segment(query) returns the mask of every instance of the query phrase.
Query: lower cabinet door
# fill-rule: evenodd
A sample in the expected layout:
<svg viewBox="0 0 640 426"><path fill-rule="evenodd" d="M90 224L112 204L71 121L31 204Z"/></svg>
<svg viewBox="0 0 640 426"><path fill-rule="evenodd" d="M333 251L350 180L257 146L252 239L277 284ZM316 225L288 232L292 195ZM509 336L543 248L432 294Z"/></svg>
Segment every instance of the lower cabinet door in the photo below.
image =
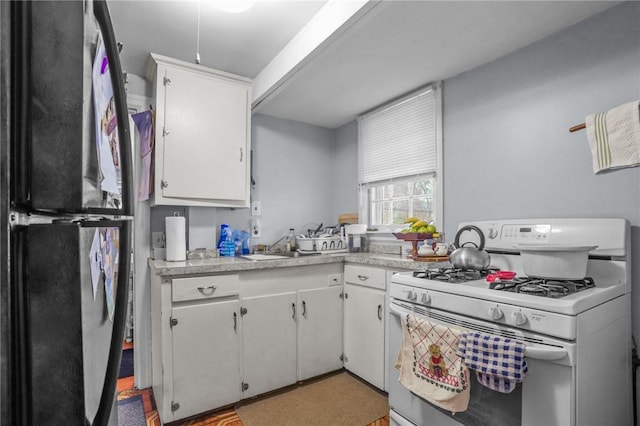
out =
<svg viewBox="0 0 640 426"><path fill-rule="evenodd" d="M242 299L243 345L243 355L244 389L242 393L243 398L254 396L295 383L297 374L296 363L297 358L296 349L296 320L298 307L295 292L288 292L274 295L252 297Z"/></svg>
<svg viewBox="0 0 640 426"><path fill-rule="evenodd" d="M385 342L384 338L385 320L385 293L382 291L355 285L345 284L344 319L344 338L345 368L372 384L380 389L384 389L384 348Z"/></svg>
<svg viewBox="0 0 640 426"><path fill-rule="evenodd" d="M239 301L234 300L197 305L176 307L172 308L172 319L178 321L172 326L173 348L173 399L172 408L174 420L180 419L220 407L240 400L241 389L240 358Z"/></svg>
<svg viewBox="0 0 640 426"><path fill-rule="evenodd" d="M343 304L340 296L342 292L342 286L336 286L317 289L299 291L298 296L299 315L298 328L299 380L303 380L342 368L342 357Z"/></svg>

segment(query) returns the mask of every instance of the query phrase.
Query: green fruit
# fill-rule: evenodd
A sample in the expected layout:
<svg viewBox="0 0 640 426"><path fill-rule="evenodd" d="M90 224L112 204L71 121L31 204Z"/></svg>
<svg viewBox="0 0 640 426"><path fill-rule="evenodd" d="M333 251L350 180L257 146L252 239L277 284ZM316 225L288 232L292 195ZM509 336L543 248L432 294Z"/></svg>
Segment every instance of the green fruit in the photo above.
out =
<svg viewBox="0 0 640 426"><path fill-rule="evenodd" d="M437 232L436 226L429 224L430 225L426 226L426 231L423 232L434 234L433 233Z"/></svg>

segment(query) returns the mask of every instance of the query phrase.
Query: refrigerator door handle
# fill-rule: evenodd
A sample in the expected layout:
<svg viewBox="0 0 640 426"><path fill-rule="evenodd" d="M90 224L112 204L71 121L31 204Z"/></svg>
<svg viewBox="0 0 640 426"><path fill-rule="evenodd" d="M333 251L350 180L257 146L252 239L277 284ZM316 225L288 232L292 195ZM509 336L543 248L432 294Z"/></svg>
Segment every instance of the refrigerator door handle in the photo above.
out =
<svg viewBox="0 0 640 426"><path fill-rule="evenodd" d="M115 39L115 35L110 16L106 0L93 0L94 8L94 14L102 32L105 49L110 63L110 67L115 71L110 73L113 89L113 95L116 107L116 114L118 123L117 127L120 145L121 174L122 182L122 215L127 216L134 216L133 172L129 124L128 109L124 87L124 78L121 71L121 65L118 45Z"/></svg>
<svg viewBox="0 0 640 426"><path fill-rule="evenodd" d="M115 398L125 332L129 288L132 236L132 226L130 221L125 221L121 229L120 242L120 266L116 293L112 335L104 384L95 418L91 424L97 426L104 426L108 425ZM118 48L106 0L94 0L93 4L95 17L101 29L106 51L113 70L118 70L110 73L112 81L116 111L118 115L118 126L121 154L123 216L133 216L134 211L133 202L132 178L133 174L130 142L128 112Z"/></svg>
<svg viewBox="0 0 640 426"><path fill-rule="evenodd" d="M96 426L104 426L108 425L116 394L117 382L122 356L122 345L124 340L129 288L132 233L132 226L131 221L124 221L120 230L119 246L120 265L118 273L118 283L116 291L112 336L110 346L104 384L97 411L93 422L87 421L87 425Z"/></svg>

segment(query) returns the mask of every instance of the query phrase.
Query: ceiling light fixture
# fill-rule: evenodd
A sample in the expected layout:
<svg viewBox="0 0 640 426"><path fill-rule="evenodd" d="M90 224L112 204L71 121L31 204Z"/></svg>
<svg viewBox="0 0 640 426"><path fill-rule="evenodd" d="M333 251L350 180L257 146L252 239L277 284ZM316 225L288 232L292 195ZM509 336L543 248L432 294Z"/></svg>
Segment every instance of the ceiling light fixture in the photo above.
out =
<svg viewBox="0 0 640 426"><path fill-rule="evenodd" d="M217 8L223 11L231 13L239 13L244 12L248 10L255 4L256 0L212 0L212 4Z"/></svg>

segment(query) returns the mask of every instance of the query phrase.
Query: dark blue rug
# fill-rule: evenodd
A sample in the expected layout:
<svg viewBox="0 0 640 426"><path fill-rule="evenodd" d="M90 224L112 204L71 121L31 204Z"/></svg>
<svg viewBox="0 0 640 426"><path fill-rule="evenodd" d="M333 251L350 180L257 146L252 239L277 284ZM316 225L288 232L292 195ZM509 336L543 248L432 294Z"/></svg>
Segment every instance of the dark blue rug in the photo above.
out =
<svg viewBox="0 0 640 426"><path fill-rule="evenodd" d="M118 378L130 377L134 375L133 362L133 349L127 349L123 351Z"/></svg>
<svg viewBox="0 0 640 426"><path fill-rule="evenodd" d="M143 404L141 395L137 395L124 399L118 401L118 426L146 426L146 422Z"/></svg>

